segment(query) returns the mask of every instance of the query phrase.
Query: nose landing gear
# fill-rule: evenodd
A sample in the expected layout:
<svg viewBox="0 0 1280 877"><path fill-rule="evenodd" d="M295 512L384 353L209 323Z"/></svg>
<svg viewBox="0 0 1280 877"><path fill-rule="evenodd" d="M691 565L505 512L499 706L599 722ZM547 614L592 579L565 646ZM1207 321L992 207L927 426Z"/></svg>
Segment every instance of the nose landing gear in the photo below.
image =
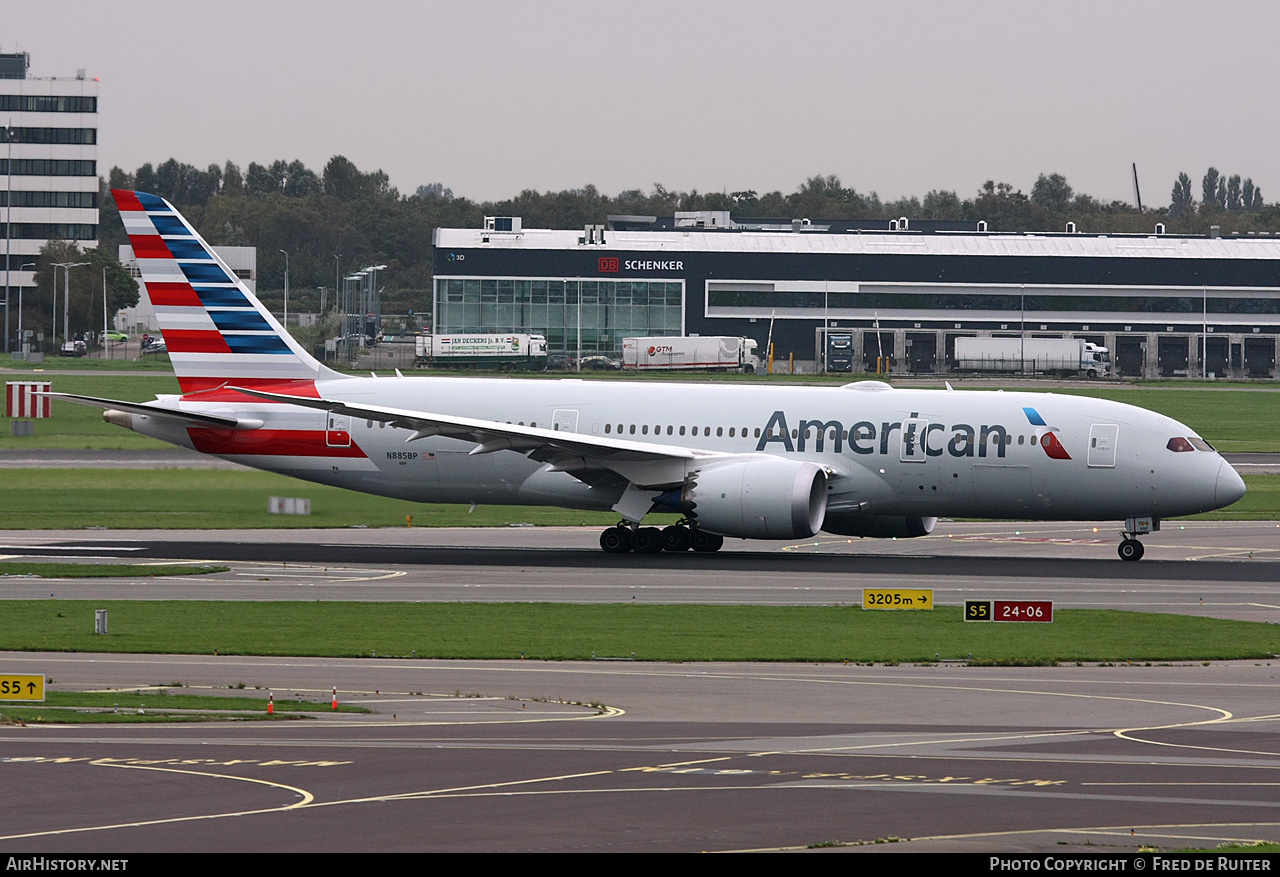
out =
<svg viewBox="0 0 1280 877"><path fill-rule="evenodd" d="M1135 561L1139 560L1143 557L1145 549L1141 542L1132 538L1126 538L1118 545L1118 553L1120 558L1125 561Z"/></svg>
<svg viewBox="0 0 1280 877"><path fill-rule="evenodd" d="M1125 528L1121 532L1122 540L1117 549L1119 557L1124 561L1138 561L1144 556L1144 546L1134 537L1154 532L1160 530L1160 519L1152 517L1134 517L1125 519Z"/></svg>

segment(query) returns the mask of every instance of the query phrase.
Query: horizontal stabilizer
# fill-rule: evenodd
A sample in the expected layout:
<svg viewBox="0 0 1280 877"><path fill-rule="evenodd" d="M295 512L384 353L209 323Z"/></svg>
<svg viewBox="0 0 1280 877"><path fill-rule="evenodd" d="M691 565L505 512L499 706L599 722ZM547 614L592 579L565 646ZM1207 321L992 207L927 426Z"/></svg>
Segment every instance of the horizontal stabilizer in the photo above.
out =
<svg viewBox="0 0 1280 877"><path fill-rule="evenodd" d="M115 400L65 393L50 392L37 394L81 404L131 413L186 422L198 426L239 430L256 429L262 426L263 421L259 419L233 417L182 411L169 408L160 407L155 403L140 403Z"/></svg>

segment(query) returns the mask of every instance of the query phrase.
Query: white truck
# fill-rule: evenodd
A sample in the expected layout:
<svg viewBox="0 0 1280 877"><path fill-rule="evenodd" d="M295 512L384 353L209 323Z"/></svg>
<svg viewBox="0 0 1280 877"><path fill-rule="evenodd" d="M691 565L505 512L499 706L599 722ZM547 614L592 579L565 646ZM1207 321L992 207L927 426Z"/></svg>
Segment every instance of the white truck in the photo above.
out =
<svg viewBox="0 0 1280 877"><path fill-rule="evenodd" d="M761 364L757 351L757 342L751 338L728 336L695 336L669 337L632 337L623 339L623 369L634 371L679 370L736 370L748 374L756 373Z"/></svg>
<svg viewBox="0 0 1280 877"><path fill-rule="evenodd" d="M445 368L495 368L505 370L544 370L547 364L547 343L544 335L516 334L444 335L418 334L415 338L415 366Z"/></svg>
<svg viewBox="0 0 1280 877"><path fill-rule="evenodd" d="M955 339L955 371L966 371L1006 373L1014 372L1074 374L1090 378L1109 377L1111 373L1110 353L1108 349L1080 339L1012 338L983 338L961 337Z"/></svg>

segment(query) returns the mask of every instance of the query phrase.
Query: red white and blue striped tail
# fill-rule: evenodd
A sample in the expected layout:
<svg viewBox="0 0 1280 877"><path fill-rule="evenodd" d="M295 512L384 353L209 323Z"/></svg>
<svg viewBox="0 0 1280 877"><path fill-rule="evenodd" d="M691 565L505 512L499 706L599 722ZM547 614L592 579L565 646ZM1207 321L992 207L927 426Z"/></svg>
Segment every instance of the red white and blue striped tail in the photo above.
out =
<svg viewBox="0 0 1280 877"><path fill-rule="evenodd" d="M186 394L205 392L225 386L282 386L296 381L313 382L320 376L332 374L295 341L170 203L156 195L126 190L112 190L182 391Z"/></svg>

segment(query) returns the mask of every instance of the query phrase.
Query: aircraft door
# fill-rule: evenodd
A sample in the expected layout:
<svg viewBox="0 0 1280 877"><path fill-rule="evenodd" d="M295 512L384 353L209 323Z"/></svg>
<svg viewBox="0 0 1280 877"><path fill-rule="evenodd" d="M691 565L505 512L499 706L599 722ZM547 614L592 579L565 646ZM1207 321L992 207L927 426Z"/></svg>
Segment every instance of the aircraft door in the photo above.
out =
<svg viewBox="0 0 1280 877"><path fill-rule="evenodd" d="M1116 448L1118 436L1118 424L1093 424L1091 428L1087 458L1087 466L1092 467L1114 467L1116 459Z"/></svg>
<svg viewBox="0 0 1280 877"><path fill-rule="evenodd" d="M925 441L929 421L921 418L909 418L902 421L901 428L900 461L905 462L913 462L923 463L927 460Z"/></svg>
<svg viewBox="0 0 1280 877"><path fill-rule="evenodd" d="M349 416L330 412L327 414L326 433L326 444L330 447L351 447L351 437L348 427Z"/></svg>
<svg viewBox="0 0 1280 877"><path fill-rule="evenodd" d="M558 409L554 411L552 429L564 432L577 432L579 411L574 409Z"/></svg>

